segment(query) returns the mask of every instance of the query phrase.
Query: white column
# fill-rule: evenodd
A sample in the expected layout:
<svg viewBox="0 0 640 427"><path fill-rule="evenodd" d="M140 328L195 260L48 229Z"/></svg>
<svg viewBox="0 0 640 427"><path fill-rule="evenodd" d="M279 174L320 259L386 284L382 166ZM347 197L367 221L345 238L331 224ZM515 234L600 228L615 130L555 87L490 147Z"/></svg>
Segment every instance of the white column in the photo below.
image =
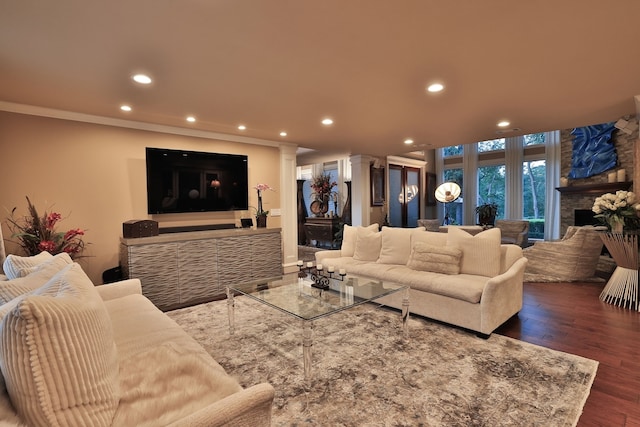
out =
<svg viewBox="0 0 640 427"><path fill-rule="evenodd" d="M297 193L296 170L296 146L286 145L280 145L280 194L282 241L283 255L283 265L286 271L294 271L291 267L295 268L298 257L297 232Z"/></svg>
<svg viewBox="0 0 640 427"><path fill-rule="evenodd" d="M505 191L506 196L503 216L506 219L522 219L523 213L523 203L522 199L523 189L523 136L506 138L505 143L505 169L506 174Z"/></svg>
<svg viewBox="0 0 640 427"><path fill-rule="evenodd" d="M478 185L478 159L477 144L464 144L463 167L463 176L462 195L464 204L463 207L463 224L467 224L471 225L476 224L477 216L475 212L475 209L477 205Z"/></svg>
<svg viewBox="0 0 640 427"><path fill-rule="evenodd" d="M349 157L351 164L352 192L351 196L352 212L352 226L370 225L370 207L371 203L370 188L370 164L374 157L364 155L353 155Z"/></svg>

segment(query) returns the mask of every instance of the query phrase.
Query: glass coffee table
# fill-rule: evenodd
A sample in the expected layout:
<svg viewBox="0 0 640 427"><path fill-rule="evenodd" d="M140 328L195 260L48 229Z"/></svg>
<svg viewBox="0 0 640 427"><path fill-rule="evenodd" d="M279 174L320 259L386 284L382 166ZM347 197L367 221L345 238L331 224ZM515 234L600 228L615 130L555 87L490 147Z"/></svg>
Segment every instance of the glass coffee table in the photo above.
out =
<svg viewBox="0 0 640 427"><path fill-rule="evenodd" d="M299 277L299 273L290 273L274 279L236 285L230 285L226 286L230 334L234 334L234 311L235 307L234 294L244 295L263 304L298 318L302 320L302 336L304 375L307 380L311 378L312 358L312 339L313 321L374 300L396 292L404 292L402 308L402 328L404 339L408 338L409 300L409 287L404 285L351 275L335 276L333 278L313 276L316 280L322 278L322 284L312 279L312 275L303 274L305 277ZM314 286L325 286L324 290Z"/></svg>

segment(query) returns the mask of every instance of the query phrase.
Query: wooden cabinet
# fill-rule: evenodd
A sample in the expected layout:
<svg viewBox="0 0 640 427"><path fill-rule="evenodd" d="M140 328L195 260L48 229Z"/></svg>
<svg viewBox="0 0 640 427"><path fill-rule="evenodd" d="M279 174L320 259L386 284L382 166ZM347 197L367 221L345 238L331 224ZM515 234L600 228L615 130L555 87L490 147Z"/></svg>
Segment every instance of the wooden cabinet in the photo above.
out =
<svg viewBox="0 0 640 427"><path fill-rule="evenodd" d="M308 217L304 225L305 233L307 238L307 242L315 241L317 246L323 246L332 248L336 248L340 246L340 242L335 241L335 233L339 230L340 218L336 217L327 218L323 217Z"/></svg>
<svg viewBox="0 0 640 427"><path fill-rule="evenodd" d="M168 310L213 300L224 297L226 283L239 283L275 277L282 274L282 254L280 229L265 229L257 230L238 229L234 230L219 230L164 234L152 237L126 239L121 237L120 254L120 261L125 277L141 279L143 294L162 310Z"/></svg>

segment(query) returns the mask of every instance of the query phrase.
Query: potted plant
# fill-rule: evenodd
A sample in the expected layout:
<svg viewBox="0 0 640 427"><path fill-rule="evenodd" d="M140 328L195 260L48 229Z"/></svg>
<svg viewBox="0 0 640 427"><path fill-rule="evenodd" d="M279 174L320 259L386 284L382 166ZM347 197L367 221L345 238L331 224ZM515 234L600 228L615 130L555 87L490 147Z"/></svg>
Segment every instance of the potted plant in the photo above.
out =
<svg viewBox="0 0 640 427"><path fill-rule="evenodd" d="M497 216L498 206L494 203L487 203L479 205L475 209L476 214L477 212L478 218L478 224L484 226L488 225L493 226L495 222L496 214Z"/></svg>

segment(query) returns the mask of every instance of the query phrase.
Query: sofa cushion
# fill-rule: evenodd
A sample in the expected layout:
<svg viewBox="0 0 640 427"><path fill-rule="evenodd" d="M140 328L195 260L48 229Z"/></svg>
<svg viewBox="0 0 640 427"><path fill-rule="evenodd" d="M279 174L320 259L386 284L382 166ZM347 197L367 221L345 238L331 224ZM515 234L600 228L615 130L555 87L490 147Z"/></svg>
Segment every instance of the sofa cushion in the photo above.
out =
<svg viewBox="0 0 640 427"><path fill-rule="evenodd" d="M475 304L479 303L485 286L490 279L484 276L463 274L453 275L449 275L431 272L413 270L406 266L395 266L387 271L381 278L386 281L399 283L410 286L413 291L421 291L449 297Z"/></svg>
<svg viewBox="0 0 640 427"><path fill-rule="evenodd" d="M460 272L464 274L479 275L489 277L497 276L500 272L501 254L501 234L500 229L494 228L481 232L474 236L461 229L451 226L448 232L447 245L458 248L462 250L462 256L460 268Z"/></svg>
<svg viewBox="0 0 640 427"><path fill-rule="evenodd" d="M460 260L463 252L458 248L447 246L436 246L421 242L417 242L413 247L411 253L407 266L414 270L427 271L446 274L460 274Z"/></svg>
<svg viewBox="0 0 640 427"><path fill-rule="evenodd" d="M54 256L50 256L46 261L36 266L31 268L32 272L23 277L20 277L6 281L0 282L0 304L6 303L19 296L33 291L41 287L61 270L73 262L68 253L61 253Z"/></svg>
<svg viewBox="0 0 640 427"><path fill-rule="evenodd" d="M31 272L33 268L53 257L49 252L44 251L36 255L24 257L11 254L7 256L2 266L4 273L8 279L14 279L25 276Z"/></svg>
<svg viewBox="0 0 640 427"><path fill-rule="evenodd" d="M381 236L382 242L379 257L376 263L389 264L398 264L402 265L407 263L411 252L411 236L414 230L415 229L407 228L387 227L382 227Z"/></svg>
<svg viewBox="0 0 640 427"><path fill-rule="evenodd" d="M120 360L120 402L112 425L138 427L168 425L241 389L238 382L226 374L223 368L190 336L174 321L158 309L144 295L132 294L118 299L106 301L105 305L111 317ZM211 336L211 330L202 330L203 338ZM149 363L152 358L155 363Z"/></svg>
<svg viewBox="0 0 640 427"><path fill-rule="evenodd" d="M354 256L357 237L360 234L365 234L377 232L379 228L378 224L374 223L367 227L357 226L344 225L343 232L343 238L340 251L342 257L350 257Z"/></svg>
<svg viewBox="0 0 640 427"><path fill-rule="evenodd" d="M110 426L118 404L118 360L112 333L111 320L101 299L90 280L78 264L71 264L60 271L44 285L30 294L21 296L10 302L14 307L8 311L0 323L0 364L10 398L19 415L30 425L39 426L63 425L68 426Z"/></svg>
<svg viewBox="0 0 640 427"><path fill-rule="evenodd" d="M353 259L360 261L377 261L380 254L382 240L380 232L371 233L370 231L366 233L358 233Z"/></svg>
<svg viewBox="0 0 640 427"><path fill-rule="evenodd" d="M447 245L448 236L447 233L427 231L422 230L418 229L414 229L411 235L411 247L413 247L417 242L421 242L437 246L443 246Z"/></svg>

